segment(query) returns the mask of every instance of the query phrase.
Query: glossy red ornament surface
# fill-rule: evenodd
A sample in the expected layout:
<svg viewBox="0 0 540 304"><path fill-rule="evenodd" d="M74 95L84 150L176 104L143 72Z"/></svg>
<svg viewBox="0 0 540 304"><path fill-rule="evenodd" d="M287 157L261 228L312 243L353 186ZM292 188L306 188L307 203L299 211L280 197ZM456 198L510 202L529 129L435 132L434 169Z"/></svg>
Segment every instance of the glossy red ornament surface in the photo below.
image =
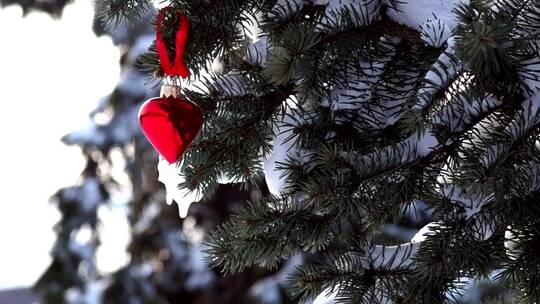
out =
<svg viewBox="0 0 540 304"><path fill-rule="evenodd" d="M170 97L151 98L143 104L139 112L139 123L144 134L160 155L171 164L177 161L186 150L197 135L201 128L203 123L203 118L201 110L195 104L178 98Z"/></svg>

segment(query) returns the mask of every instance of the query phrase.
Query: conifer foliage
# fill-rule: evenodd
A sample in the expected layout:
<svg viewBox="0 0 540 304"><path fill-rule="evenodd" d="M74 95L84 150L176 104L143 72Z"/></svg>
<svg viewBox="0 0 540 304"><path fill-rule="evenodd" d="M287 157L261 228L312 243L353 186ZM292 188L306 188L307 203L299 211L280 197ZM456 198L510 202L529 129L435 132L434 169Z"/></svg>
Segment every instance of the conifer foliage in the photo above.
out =
<svg viewBox="0 0 540 304"><path fill-rule="evenodd" d="M315 263L305 263L290 280L290 286L297 299L308 302L325 292L339 303L440 303L457 299L464 281L493 275L512 290L514 298L533 303L540 298L539 270L540 244L539 230L540 148L539 50L540 8L538 1L516 0L480 1L385 1L381 0L321 1L280 0L276 1L176 1L170 4L189 17L193 27L185 61L199 78L194 88L185 88L184 95L203 109L206 121L201 135L188 152L180 169L186 181L179 186L212 195L222 175L251 186L263 171L272 197L249 202L207 239L209 261L226 273L237 273L253 265L272 268L299 252L321 253ZM432 222L409 242L397 244L380 236L383 225L401 217L406 209L415 208L420 201L431 212ZM150 71L160 73L153 47L140 61ZM227 64L221 73L202 73L216 57ZM120 13L105 9L104 15L114 20Z"/></svg>
<svg viewBox="0 0 540 304"><path fill-rule="evenodd" d="M465 279L484 277L499 270L497 278L512 289L515 297L532 303L540 299L539 268L540 129L539 58L540 3L531 0L409 1L358 0L344 1L241 1L171 1L173 7L188 15L193 25L186 60L196 75L201 75L208 63L218 57L226 63L226 71L201 77L197 89L185 89L184 95L202 108L206 117L203 132L186 157L180 170L187 180L179 186L211 195L222 175L251 185L263 171L273 197L250 202L211 235L207 241L209 261L227 273L235 273L253 265L271 268L298 252L321 252L329 257L302 266L289 282L298 299L309 302L323 292L331 293L338 303L439 303L453 300ZM433 223L408 243L392 244L379 238L382 225L397 218L420 201L432 212ZM104 15L113 19L144 1L123 1L126 10L105 10ZM148 71L159 71L154 49L141 59Z"/></svg>
<svg viewBox="0 0 540 304"><path fill-rule="evenodd" d="M193 73L192 84L183 88L183 96L203 109L205 123L201 133L184 156L178 171L186 180L178 186L214 198L224 179L250 188L258 186L264 177L271 195L244 203L240 209L207 237L204 250L209 263L230 276L255 266L274 270L286 260L301 253L307 259L286 282L296 301L308 303L457 303L467 281L488 277L508 288L514 301L537 303L540 298L540 2L536 0L171 0L170 5L190 18L190 36L184 60ZM96 5L100 18L115 25L123 19L136 25L152 6L145 0L98 0ZM430 220L417 234L399 239L385 236L385 228L419 212L428 212ZM141 66L152 75L161 75L154 45L138 59ZM174 47L175 20L171 17L162 29L172 51ZM218 73L210 64L222 66Z"/></svg>
<svg viewBox="0 0 540 304"><path fill-rule="evenodd" d="M358 0L332 1L271 0L251 1L177 0L170 4L189 17L193 27L185 61L199 78L195 88L185 88L184 95L203 109L205 117L203 131L184 159L180 172L186 177L182 187L212 195L222 175L252 186L263 171L273 197L250 202L211 235L207 241L209 261L227 273L235 273L253 265L272 268L298 252L324 253L326 257L300 267L289 283L301 301L310 301L322 293L331 293L338 303L439 303L453 300L465 278L479 278L499 270L498 279L511 288L515 297L531 303L540 300L540 199L540 130L539 59L540 3L531 0L411 1ZM408 243L394 244L382 241L379 232L383 224L396 218L420 201L432 211L433 223ZM136 17L146 1L103 1L105 18ZM148 71L160 72L153 47L141 60ZM217 56L225 65L223 73L202 73Z"/></svg>

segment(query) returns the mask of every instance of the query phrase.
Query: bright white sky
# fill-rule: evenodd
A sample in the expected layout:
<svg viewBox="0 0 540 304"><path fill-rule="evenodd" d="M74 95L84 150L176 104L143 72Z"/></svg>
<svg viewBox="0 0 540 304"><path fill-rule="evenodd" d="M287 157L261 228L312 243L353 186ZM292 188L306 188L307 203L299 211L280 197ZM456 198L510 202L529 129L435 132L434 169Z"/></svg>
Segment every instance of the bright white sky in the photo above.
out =
<svg viewBox="0 0 540 304"><path fill-rule="evenodd" d="M83 159L78 148L64 146L59 140L64 134L84 126L88 120L88 114L95 106L99 98L109 93L119 79L119 52L109 38L96 38L91 29L93 12L92 1L76 1L76 4L67 7L61 20L54 20L43 13L32 13L23 19L21 9L15 5L0 10L0 105L2 114L0 123L0 289L32 285L50 262L49 253L54 241L52 227L59 215L54 206L47 203L49 198L58 188L68 186L77 182L79 174L83 167ZM114 222L119 218L109 213L104 215L105 221ZM106 232L104 242L115 242L114 237ZM119 251L117 242L114 248L106 247L104 251Z"/></svg>

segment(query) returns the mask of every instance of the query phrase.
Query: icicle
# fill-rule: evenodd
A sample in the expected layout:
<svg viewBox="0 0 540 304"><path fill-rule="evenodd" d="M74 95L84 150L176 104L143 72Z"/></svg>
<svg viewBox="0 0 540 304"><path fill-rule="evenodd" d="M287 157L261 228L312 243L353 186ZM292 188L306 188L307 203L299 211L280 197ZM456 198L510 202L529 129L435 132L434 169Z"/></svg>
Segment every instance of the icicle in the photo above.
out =
<svg viewBox="0 0 540 304"><path fill-rule="evenodd" d="M196 202L203 198L196 192L191 192L186 189L179 189L178 185L184 181L184 177L179 174L179 167L181 167L181 162L177 167L177 164L169 164L164 158L160 157L158 168L159 175L158 180L165 185L166 191L166 202L170 205L174 201L177 203L180 217L184 219L187 215L190 204Z"/></svg>

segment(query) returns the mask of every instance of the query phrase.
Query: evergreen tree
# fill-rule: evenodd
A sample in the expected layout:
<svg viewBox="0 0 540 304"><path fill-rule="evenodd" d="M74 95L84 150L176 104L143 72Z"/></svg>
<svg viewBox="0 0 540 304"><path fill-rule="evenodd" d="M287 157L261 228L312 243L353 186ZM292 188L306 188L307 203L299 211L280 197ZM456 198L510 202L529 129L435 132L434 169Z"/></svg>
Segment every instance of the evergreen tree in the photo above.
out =
<svg viewBox="0 0 540 304"><path fill-rule="evenodd" d="M492 275L512 290L514 299L535 304L540 298L540 225L539 58L540 2L532 0L409 1L393 0L223 0L172 0L170 5L191 19L191 34L185 58L197 85L183 89L184 96L201 107L206 121L201 134L185 156L178 171L186 178L179 187L213 196L223 175L247 186L255 185L263 172L273 196L250 201L207 239L209 261L225 273L237 273L255 264L272 269L299 252L317 253L290 278L290 286L297 299L308 302L323 292L339 303L438 303L457 301L465 281ZM425 204L433 220L408 242L397 243L381 234L385 224L394 223L421 204ZM107 20L131 19L134 23L148 3L142 0L100 0L100 15ZM141 60L147 71L161 74L154 46ZM162 29L172 51L176 20L172 14ZM207 74L209 63L218 58L224 65L223 72Z"/></svg>
<svg viewBox="0 0 540 304"><path fill-rule="evenodd" d="M264 188L263 177L271 194L253 196L207 237L204 249L210 263L228 276L217 279L227 283L243 274L249 282L235 287L239 290L280 267L274 276L282 280L297 257L306 261L286 281L295 302L334 303L458 303L471 280L490 278L508 288L509 294L487 294L483 302L537 303L540 299L540 69L539 59L540 1L528 0L170 0L175 11L164 21L163 34L172 53L178 13L187 15L191 23L185 60L193 75L190 85L184 86L183 96L203 109L205 122L201 133L179 163L180 189L204 194L207 200L195 207L216 211L231 205L222 198L224 181L239 183L245 189ZM181 247L201 249L171 235L186 228L163 202L163 192L157 189L156 156L138 132L125 136L111 131L100 137L77 141L78 136L66 136L66 141L88 148L89 165L84 174L86 181L100 180L98 189L108 189L97 167L106 163L111 148L120 146L128 162L127 168L134 185L132 208L133 239L131 263L112 277L103 297L105 303L224 303L221 297L198 299L207 293L186 289L193 267L172 253L182 252ZM147 24L152 5L146 0L99 0L96 4L98 17L112 25ZM157 93L141 82L135 89L125 80L102 105L115 113L108 124L96 128L111 128L126 121L144 99ZM45 284L58 283L85 291L95 276L91 267L68 266L92 259L65 258L52 276L43 276ZM129 47L122 64L140 80L144 76L132 67L135 57L150 75L162 75L154 44L139 58L134 35L122 42ZM68 194L83 191L86 183L58 192L58 202L78 201L81 207L88 196ZM147 212L158 216L141 234L135 228ZM55 251L72 233L63 222ZM409 234L391 232L396 225L421 228ZM88 220L78 220L77 225L95 226L91 215ZM214 280L212 295L221 294ZM106 200L108 191L101 191L100 201ZM161 265L148 271L146 265Z"/></svg>
<svg viewBox="0 0 540 304"><path fill-rule="evenodd" d="M87 127L66 135L63 139L64 144L80 146L86 160L86 165L76 185L60 189L51 200L59 209L61 218L54 228L57 238L51 252L52 262L33 288L43 304L150 303L155 304L164 303L289 303L281 283L299 260L292 260L284 270L267 270L255 267L241 274L225 277L209 267L203 260L201 242L205 234L212 230L247 200L268 192L263 185L256 189L242 189L236 184L220 185L208 204L193 204L186 219L179 219L177 205L167 205L165 189L158 181L157 155L140 132L137 120L138 109L145 100L158 95L158 87L146 84L150 78L136 64L138 57L147 50L154 36L151 20L155 11L144 12L138 23L129 25L120 22L113 28L106 27L97 17L93 28L97 35L109 35L122 52L120 63L122 70L121 79L113 92L99 101L98 106L90 115L91 122ZM96 253L100 245L101 229L100 214L103 208L119 208L118 197L121 187L131 189L126 203L132 235L128 246L129 262L114 273L100 272ZM67 1L5 1L1 5L20 4L27 11L40 10L60 17ZM129 182L126 186L112 172L117 165L128 174Z"/></svg>

